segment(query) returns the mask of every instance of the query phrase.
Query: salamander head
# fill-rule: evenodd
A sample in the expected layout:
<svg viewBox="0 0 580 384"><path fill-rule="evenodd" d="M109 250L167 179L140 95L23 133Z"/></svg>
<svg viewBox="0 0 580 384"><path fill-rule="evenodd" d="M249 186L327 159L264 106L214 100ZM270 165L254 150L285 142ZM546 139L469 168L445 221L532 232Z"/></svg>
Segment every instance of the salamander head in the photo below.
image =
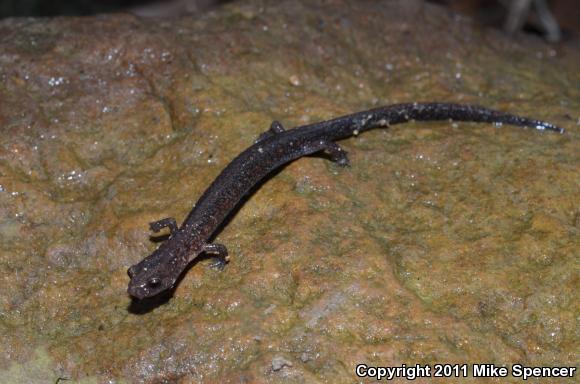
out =
<svg viewBox="0 0 580 384"><path fill-rule="evenodd" d="M131 267L127 271L130 278L128 289L128 293L133 297L139 299L143 299L155 296L172 288L175 284L178 278L189 262L186 257L182 257L170 253L164 252L164 247L160 247L149 256Z"/></svg>

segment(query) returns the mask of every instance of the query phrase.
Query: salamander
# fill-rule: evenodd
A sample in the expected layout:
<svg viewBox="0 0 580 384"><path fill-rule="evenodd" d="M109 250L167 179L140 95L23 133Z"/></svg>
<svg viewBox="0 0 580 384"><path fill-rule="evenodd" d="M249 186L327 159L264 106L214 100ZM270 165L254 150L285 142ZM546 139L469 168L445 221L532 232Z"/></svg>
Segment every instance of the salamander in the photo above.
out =
<svg viewBox="0 0 580 384"><path fill-rule="evenodd" d="M329 155L331 161L343 166L349 165L347 153L335 142L374 128L384 128L411 120L424 121L452 120L513 125L563 133L563 129L546 122L473 105L442 103L409 103L390 105L286 130L281 123L274 121L268 130L260 135L255 143L242 152L229 163L201 196L182 224L178 226L174 218L165 218L150 224L151 230L157 232L167 227L170 236L150 255L128 269L129 281L128 294L137 299L149 298L173 288L180 276L191 262L202 253L213 254L218 261L217 266L222 267L229 260L227 248L221 244L209 241L225 219L247 193L270 173L285 164L304 156L324 151Z"/></svg>

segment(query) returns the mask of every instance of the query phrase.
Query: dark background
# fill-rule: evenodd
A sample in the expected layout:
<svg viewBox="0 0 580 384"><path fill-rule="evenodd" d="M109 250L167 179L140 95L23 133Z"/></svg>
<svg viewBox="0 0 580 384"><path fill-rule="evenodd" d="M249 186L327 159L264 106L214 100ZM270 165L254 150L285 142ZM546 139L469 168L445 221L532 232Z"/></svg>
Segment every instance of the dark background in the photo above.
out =
<svg viewBox="0 0 580 384"><path fill-rule="evenodd" d="M116 12L128 12L144 17L172 17L190 13L199 13L228 2L237 0L58 0L0 0L0 18L15 17L41 17L83 15ZM424 0L448 6L456 12L464 14L475 19L482 24L502 29L507 13L506 4L515 0ZM580 0L548 0L550 9L562 30L562 41L577 41L580 36ZM542 35L537 16L533 10L525 16L526 22L521 30L525 33Z"/></svg>
<svg viewBox="0 0 580 384"><path fill-rule="evenodd" d="M228 0L56 0L0 0L0 18L13 17L23 17L30 16L39 17L85 15L89 15L101 13L120 12L131 12L135 9L145 8L149 7L162 9L163 7L181 10L184 14L188 11L203 11L209 7L216 6Z"/></svg>

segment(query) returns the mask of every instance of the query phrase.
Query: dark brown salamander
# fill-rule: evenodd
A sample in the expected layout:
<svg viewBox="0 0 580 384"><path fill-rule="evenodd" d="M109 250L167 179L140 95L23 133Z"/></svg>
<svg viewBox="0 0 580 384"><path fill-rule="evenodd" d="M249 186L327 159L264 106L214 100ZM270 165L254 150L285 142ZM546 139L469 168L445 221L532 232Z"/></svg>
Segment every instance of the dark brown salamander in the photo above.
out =
<svg viewBox="0 0 580 384"><path fill-rule="evenodd" d="M341 165L348 165L347 153L334 142L374 128L384 127L413 120L423 121L450 120L507 124L563 133L563 129L549 123L492 110L478 106L441 103L415 103L393 105L369 110L325 121L286 130L275 120L269 130L261 135L256 142L231 161L203 194L179 229L174 218L166 218L150 224L155 233L167 226L170 231L169 238L150 255L128 269L130 280L127 293L138 299L148 298L172 288L189 263L202 253L215 254L222 265L227 261L227 249L223 244L209 243L211 237L222 222L246 194L266 176L279 167L298 158L325 150L332 160Z"/></svg>

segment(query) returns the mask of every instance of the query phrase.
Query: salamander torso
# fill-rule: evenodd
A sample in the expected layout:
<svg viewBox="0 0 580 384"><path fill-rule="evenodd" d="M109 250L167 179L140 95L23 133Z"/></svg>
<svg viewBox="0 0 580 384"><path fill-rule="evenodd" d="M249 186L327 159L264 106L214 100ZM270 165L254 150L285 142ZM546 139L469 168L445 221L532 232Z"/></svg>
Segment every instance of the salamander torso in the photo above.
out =
<svg viewBox="0 0 580 384"><path fill-rule="evenodd" d="M492 110L478 106L442 103L414 103L387 106L286 130L277 122L273 122L269 130L261 135L255 143L232 160L202 195L183 223L178 227L174 218L167 218L151 223L151 229L156 232L165 227L170 227L170 236L153 253L127 270L130 277L128 293L138 299L148 298L172 288L189 263L202 253L216 254L222 265L228 260L227 247L208 241L227 216L247 193L271 172L279 167L301 157L325 150L332 160L341 165L348 165L347 154L334 142L374 128L386 127L411 120L424 121L450 120L507 124L563 133L563 129L546 122Z"/></svg>

